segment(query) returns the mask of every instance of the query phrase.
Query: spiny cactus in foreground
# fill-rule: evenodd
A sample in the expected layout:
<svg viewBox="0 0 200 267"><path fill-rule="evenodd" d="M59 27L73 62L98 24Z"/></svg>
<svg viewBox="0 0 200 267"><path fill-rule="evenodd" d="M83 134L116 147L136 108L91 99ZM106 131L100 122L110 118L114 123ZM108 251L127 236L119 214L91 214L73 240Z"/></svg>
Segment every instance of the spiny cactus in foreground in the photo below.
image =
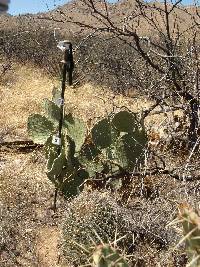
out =
<svg viewBox="0 0 200 267"><path fill-rule="evenodd" d="M184 238L186 246L186 251L188 256L189 262L187 266L190 267L200 267L200 218L197 213L193 211L193 209L186 204L182 204L179 209L180 213L180 219L182 223L183 228Z"/></svg>
<svg viewBox="0 0 200 267"><path fill-rule="evenodd" d="M98 192L98 191L88 192L84 190L80 195L72 200L68 205L66 209L66 215L63 224L63 229L62 233L63 237L63 243L64 255L67 263L77 267L88 263L88 259L92 257L94 249L94 244L104 243L107 244L119 237L124 237L117 242L117 248L118 248L128 254L128 250L133 241L132 230L132 225L133 223L131 213L124 207L119 205L116 198L112 195L112 198L109 191ZM98 236L94 233L98 233Z"/></svg>
<svg viewBox="0 0 200 267"><path fill-rule="evenodd" d="M95 249L92 256L93 262L92 267L128 267L128 264L124 258L124 257L119 254L115 248L108 244L99 244Z"/></svg>

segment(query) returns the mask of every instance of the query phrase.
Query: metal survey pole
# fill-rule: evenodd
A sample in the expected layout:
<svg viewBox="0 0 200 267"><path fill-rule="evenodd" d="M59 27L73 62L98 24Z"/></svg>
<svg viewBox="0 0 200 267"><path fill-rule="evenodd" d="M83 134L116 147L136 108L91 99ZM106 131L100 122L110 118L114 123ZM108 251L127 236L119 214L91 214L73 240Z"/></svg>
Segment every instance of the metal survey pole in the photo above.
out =
<svg viewBox="0 0 200 267"><path fill-rule="evenodd" d="M63 51L64 53L64 59L60 62L63 63L62 76L61 92L61 96L59 100L60 110L60 117L58 129L58 135L53 142L53 143L58 145L58 156L59 156L62 150L62 131L64 115L64 98L66 86L66 81L70 87L72 84L72 76L74 67L73 54L72 47L72 43L66 40L65 41L61 41L59 42L57 47ZM54 203L54 212L56 209L56 205L58 192L58 188L55 188Z"/></svg>
<svg viewBox="0 0 200 267"><path fill-rule="evenodd" d="M72 75L74 67L73 56L72 46L71 42L67 41L61 41L60 43L59 41L58 48L61 49L64 53L64 59L60 62L63 63L62 77L61 96L60 103L61 107L60 111L61 110L58 132L58 136L60 140L60 149L59 153L60 155L61 149L61 143L62 129L64 113L64 96L66 87L66 83L68 80L68 85L71 86L72 84Z"/></svg>

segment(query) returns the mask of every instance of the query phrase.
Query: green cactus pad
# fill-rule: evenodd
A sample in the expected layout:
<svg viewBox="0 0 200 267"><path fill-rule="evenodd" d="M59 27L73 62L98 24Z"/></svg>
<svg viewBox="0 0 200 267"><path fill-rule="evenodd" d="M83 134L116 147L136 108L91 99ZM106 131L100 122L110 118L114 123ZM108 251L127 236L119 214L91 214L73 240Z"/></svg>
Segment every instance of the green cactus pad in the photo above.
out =
<svg viewBox="0 0 200 267"><path fill-rule="evenodd" d="M56 124L56 126L58 125L61 115L61 111L59 107L54 103L51 101L47 99L44 99L43 101L45 113L48 119L52 122Z"/></svg>
<svg viewBox="0 0 200 267"><path fill-rule="evenodd" d="M80 152L80 154L79 158L81 159L81 157L86 158L87 161L92 161L96 159L100 153L100 150L96 148L96 146L92 143L88 144L85 144L82 148Z"/></svg>
<svg viewBox="0 0 200 267"><path fill-rule="evenodd" d="M51 143L52 137L48 139L45 145L45 149L48 156L47 167L47 176L66 197L72 197L78 194L81 189L78 187L83 183L84 179L88 178L88 174L83 170L81 170L80 165L78 161L74 156L75 146L73 141L67 136L62 136L63 144L62 150L60 155L58 157L58 147Z"/></svg>
<svg viewBox="0 0 200 267"><path fill-rule="evenodd" d="M52 101L56 104L59 98L61 98L61 92L58 88L54 87L52 91Z"/></svg>
<svg viewBox="0 0 200 267"><path fill-rule="evenodd" d="M87 129L85 123L81 120L72 116L72 114L69 114L65 116L63 126L65 130L67 135L74 141L75 145L75 152L79 152L85 140L87 133Z"/></svg>
<svg viewBox="0 0 200 267"><path fill-rule="evenodd" d="M127 111L121 111L117 113L116 113L113 118L112 121L113 126L119 131L122 132L133 132L137 126L136 115Z"/></svg>
<svg viewBox="0 0 200 267"><path fill-rule="evenodd" d="M74 163L75 149L75 145L74 141L68 136L66 135L64 136L63 137L63 143L65 152L65 156L67 160L68 164L68 166L71 165L75 164Z"/></svg>
<svg viewBox="0 0 200 267"><path fill-rule="evenodd" d="M52 166L50 170L48 172L47 170L47 175L50 180L56 184L58 184L63 181L62 180L66 173L66 169L67 163L65 156L65 154L64 150L62 150L59 156L53 160ZM50 167L50 164L49 165Z"/></svg>
<svg viewBox="0 0 200 267"><path fill-rule="evenodd" d="M140 159L140 160L144 158L144 150L146 137L142 135L141 137L140 134L137 130L137 132L131 134L131 133L126 134L122 136L121 141L123 142L124 146L124 148L130 171L135 165L136 161Z"/></svg>
<svg viewBox="0 0 200 267"><path fill-rule="evenodd" d="M83 184L84 180L88 178L88 173L85 171L81 169L80 170L73 168L75 169L69 169L67 168L65 177L63 182L61 186L60 185L60 189L66 198L70 198L76 196L81 192L83 188Z"/></svg>
<svg viewBox="0 0 200 267"><path fill-rule="evenodd" d="M112 160L114 164L115 162L117 166L118 164L123 170L128 169L129 163L127 155L126 146L121 138L118 138L114 144L113 144L111 148L112 150Z"/></svg>
<svg viewBox="0 0 200 267"><path fill-rule="evenodd" d="M45 144L45 143L54 130L54 126L52 122L50 121L45 117L39 114L34 114L30 116L29 115L28 122L28 126L27 124L28 129L28 133L29 135L35 143L41 144Z"/></svg>
<svg viewBox="0 0 200 267"><path fill-rule="evenodd" d="M52 134L47 140L44 146L44 150L46 159L50 158L49 157L49 152L52 151L53 153L54 155L55 153L55 159L58 155L58 146L52 143Z"/></svg>
<svg viewBox="0 0 200 267"><path fill-rule="evenodd" d="M94 266L99 267L128 267L128 264L124 258L113 248L109 245L105 244L102 244L98 246L97 247L93 254L93 262Z"/></svg>
<svg viewBox="0 0 200 267"><path fill-rule="evenodd" d="M102 149L106 148L110 146L117 135L116 131L113 129L109 119L107 119L105 118L97 123L93 128L91 132L93 141L95 145L101 149Z"/></svg>
<svg viewBox="0 0 200 267"><path fill-rule="evenodd" d="M87 144L83 146L79 154L78 159L79 161L85 169L89 174L89 177L91 177L95 176L96 173L100 173L104 170L104 166L100 160L99 158L100 150L97 149L94 144L90 143L92 144Z"/></svg>

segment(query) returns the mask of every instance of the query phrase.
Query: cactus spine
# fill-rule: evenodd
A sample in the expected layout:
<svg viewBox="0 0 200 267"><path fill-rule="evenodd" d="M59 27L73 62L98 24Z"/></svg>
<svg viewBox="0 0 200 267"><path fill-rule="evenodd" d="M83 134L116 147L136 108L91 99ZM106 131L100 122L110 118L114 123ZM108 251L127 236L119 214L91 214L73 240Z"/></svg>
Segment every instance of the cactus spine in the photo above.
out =
<svg viewBox="0 0 200 267"><path fill-rule="evenodd" d="M125 259L117 252L115 248L114 248L110 245L106 244L102 244L98 246L97 246L94 252L92 257L93 259L93 267L128 267L128 265Z"/></svg>
<svg viewBox="0 0 200 267"><path fill-rule="evenodd" d="M186 251L188 256L189 262L187 266L194 267L199 267L200 265L200 218L197 214L197 213L192 210L188 205L184 204L182 205L181 205L179 209L180 213L180 218L182 222L185 243L186 245Z"/></svg>

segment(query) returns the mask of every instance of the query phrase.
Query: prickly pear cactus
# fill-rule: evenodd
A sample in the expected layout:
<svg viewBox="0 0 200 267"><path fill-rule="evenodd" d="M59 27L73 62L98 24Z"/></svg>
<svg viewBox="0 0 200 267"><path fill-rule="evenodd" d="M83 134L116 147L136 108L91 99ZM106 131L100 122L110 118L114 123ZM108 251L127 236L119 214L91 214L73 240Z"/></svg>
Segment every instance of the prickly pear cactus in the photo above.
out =
<svg viewBox="0 0 200 267"><path fill-rule="evenodd" d="M95 124L91 131L92 138L94 143L99 149L103 149L111 146L111 145L116 138L117 137L117 133L116 133L114 128L112 126L112 122L111 124L110 118L105 118Z"/></svg>
<svg viewBox="0 0 200 267"><path fill-rule="evenodd" d="M83 170L82 170L79 162L74 156L75 150L75 146L73 141L67 136L63 135L62 138L62 149L60 154L58 156L58 146L52 144L52 136L48 139L45 145L45 149L47 160L47 176L63 194L67 197L71 197L77 195L79 190L81 190L80 186L84 181L84 179L88 178L88 174Z"/></svg>
<svg viewBox="0 0 200 267"><path fill-rule="evenodd" d="M61 144L56 145L52 144L52 139L58 128L60 118L62 114L61 104L58 100L60 99L60 91L54 87L52 101L44 99L44 108L46 117L39 114L31 115L28 119L28 132L35 143L45 144L45 150L47 161L47 175L54 184L68 196L77 192L77 188L82 184L85 178L92 177L102 173L112 175L124 171L132 171L137 163L142 161L144 157L144 153L147 142L146 134L143 126L138 122L135 114L127 111L121 111L117 113L111 113L108 117L101 120L94 125L89 134L85 123L81 119L73 117L72 114L65 115L63 119L63 135L61 139Z"/></svg>
<svg viewBox="0 0 200 267"><path fill-rule="evenodd" d="M43 102L45 113L45 114L50 121L55 124L58 125L61 115L61 111L59 107L53 102L48 99L44 99Z"/></svg>
<svg viewBox="0 0 200 267"><path fill-rule="evenodd" d="M186 204L182 204L179 209L180 211L180 218L182 221L183 230L185 238L186 247L186 251L188 255L189 261L189 262L188 266L193 267L199 267L200 265L200 217Z"/></svg>
<svg viewBox="0 0 200 267"><path fill-rule="evenodd" d="M35 143L41 144L45 144L45 143L50 135L52 134L55 129L53 123L50 121L45 117L39 114L34 114L30 116L29 115L28 122L28 126L27 124L28 129L28 133L29 135Z"/></svg>
<svg viewBox="0 0 200 267"><path fill-rule="evenodd" d="M79 152L86 138L87 133L87 129L85 123L80 119L73 117L72 114L68 114L64 117L64 121L63 125L65 133L74 141L75 145L75 152Z"/></svg>
<svg viewBox="0 0 200 267"><path fill-rule="evenodd" d="M56 105L60 106L58 104L60 103L58 103L60 98L61 98L61 91L56 87L54 87L52 91L52 103L53 101Z"/></svg>
<svg viewBox="0 0 200 267"><path fill-rule="evenodd" d="M93 254L93 267L128 267L128 265L125 259L117 252L115 248L114 248L110 245L106 244L105 244L98 245Z"/></svg>
<svg viewBox="0 0 200 267"><path fill-rule="evenodd" d="M67 163L64 151L63 149L60 154L53 160L50 158L51 163L52 163L50 167L50 165L49 159L47 165L49 168L49 170L47 172L47 177L58 187L59 187L59 183L62 183L62 180L65 175L66 175L66 171Z"/></svg>
<svg viewBox="0 0 200 267"><path fill-rule="evenodd" d="M96 147L101 150L101 154L104 160L104 165L110 163L115 166L114 171L121 171L122 169L130 171L132 170L137 162L143 160L144 156L145 147L147 143L147 138L145 130L141 123L137 121L136 115L127 111L121 111L115 114L111 114L108 119L106 118L100 121L95 125L91 131L92 139L93 142Z"/></svg>
<svg viewBox="0 0 200 267"><path fill-rule="evenodd" d="M133 113L126 111L121 111L117 113L113 116L112 123L115 129L116 129L120 132L124 132L131 133L135 131L138 127L136 115Z"/></svg>
<svg viewBox="0 0 200 267"><path fill-rule="evenodd" d="M94 143L84 144L78 156L78 159L79 161L88 173L90 177L92 177L96 175L98 173L102 173L104 169L104 166L100 158L99 159L100 154L100 150L96 148L94 144L92 144Z"/></svg>

